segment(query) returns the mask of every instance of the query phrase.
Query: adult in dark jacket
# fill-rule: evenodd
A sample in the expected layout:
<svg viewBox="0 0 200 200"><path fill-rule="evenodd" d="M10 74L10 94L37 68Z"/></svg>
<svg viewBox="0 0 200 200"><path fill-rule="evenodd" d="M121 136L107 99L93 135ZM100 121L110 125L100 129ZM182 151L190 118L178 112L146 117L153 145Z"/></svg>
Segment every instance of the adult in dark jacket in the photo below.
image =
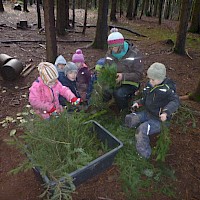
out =
<svg viewBox="0 0 200 200"><path fill-rule="evenodd" d="M142 60L142 56L138 49L131 43L125 41L123 36L116 28L112 28L114 29L111 29L111 33L108 37L107 41L108 43L108 51L106 55L106 59L105 64L111 65L115 65L116 66L117 74L116 83L120 86L115 89L113 94L110 95L110 98L112 97L111 95L113 95L118 106L119 110L121 110L128 107L128 103L131 98L135 95L135 93L139 88L142 77L144 67L143 66ZM109 94L105 95L109 97Z"/></svg>
<svg viewBox="0 0 200 200"><path fill-rule="evenodd" d="M164 65L160 63L153 63L147 71L148 78L150 79L146 86L143 90L143 94L142 98L138 100L133 103L133 108L139 108L140 106L144 106L144 110L140 112L134 112L125 116L125 125L131 128L137 127L136 133L135 138L136 136L136 148L139 154L145 158L149 158L151 154L151 148L150 144L149 135L155 134L161 131L162 122L165 122L168 126L172 114L177 110L180 104L178 96L175 91L175 85L172 80L166 77L166 69Z"/></svg>

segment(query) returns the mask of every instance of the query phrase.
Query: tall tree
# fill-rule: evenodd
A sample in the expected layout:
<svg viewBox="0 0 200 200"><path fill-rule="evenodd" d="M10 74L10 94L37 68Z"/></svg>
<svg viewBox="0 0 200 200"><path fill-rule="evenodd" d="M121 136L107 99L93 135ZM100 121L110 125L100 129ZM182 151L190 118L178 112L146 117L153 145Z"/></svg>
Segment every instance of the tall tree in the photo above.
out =
<svg viewBox="0 0 200 200"><path fill-rule="evenodd" d="M57 48L56 33L55 24L54 7L54 0L46 0L43 2L44 8L44 17L45 27L46 45L46 58L48 62L54 63L57 56Z"/></svg>
<svg viewBox="0 0 200 200"><path fill-rule="evenodd" d="M117 1L118 0L111 0L111 8L110 17L110 21L112 21L116 22L117 20L116 15Z"/></svg>
<svg viewBox="0 0 200 200"><path fill-rule="evenodd" d="M84 24L82 34L85 35L86 28L87 22L87 12L88 4L88 0L86 0L85 5L85 11L84 20Z"/></svg>
<svg viewBox="0 0 200 200"><path fill-rule="evenodd" d="M72 3L72 26L74 29L75 25L75 0L73 0Z"/></svg>
<svg viewBox="0 0 200 200"><path fill-rule="evenodd" d="M119 4L120 8L120 18L123 14L123 0L120 0L120 4L119 2L120 6Z"/></svg>
<svg viewBox="0 0 200 200"><path fill-rule="evenodd" d="M126 18L130 20L134 19L133 18L133 0L129 0L128 2L127 11Z"/></svg>
<svg viewBox="0 0 200 200"><path fill-rule="evenodd" d="M160 0L159 5L159 25L161 25L162 16L162 12L163 8L164 0Z"/></svg>
<svg viewBox="0 0 200 200"><path fill-rule="evenodd" d="M178 53L176 54L184 55L186 53L185 50L186 37L188 24L190 15L191 8L192 4L192 0L182 0L181 4L180 19L178 31L176 41L176 43L174 48L174 52Z"/></svg>
<svg viewBox="0 0 200 200"><path fill-rule="evenodd" d="M67 25L66 18L66 1L64 0L57 0L57 8L56 17L57 15L56 20L56 27L57 35L65 35L66 31L65 33L66 23Z"/></svg>
<svg viewBox="0 0 200 200"><path fill-rule="evenodd" d="M41 29L42 28L41 19L40 5L40 0L37 0L36 4L37 8L37 12L38 24L38 29Z"/></svg>
<svg viewBox="0 0 200 200"><path fill-rule="evenodd" d="M28 7L27 2L28 0L23 0L23 11L25 12L29 12L28 8L27 5Z"/></svg>
<svg viewBox="0 0 200 200"><path fill-rule="evenodd" d="M192 17L191 24L189 30L190 32L195 33L200 33L200 2L199 0L195 0L194 3Z"/></svg>
<svg viewBox="0 0 200 200"><path fill-rule="evenodd" d="M158 9L159 1L160 0L155 0L154 3L154 7L153 16L156 17Z"/></svg>
<svg viewBox="0 0 200 200"><path fill-rule="evenodd" d="M109 0L100 0L98 6L98 14L97 25L95 39L92 45L94 48L99 49L106 49L107 47L107 43L108 25L107 19L108 17L108 12Z"/></svg>
<svg viewBox="0 0 200 200"><path fill-rule="evenodd" d="M137 15L138 8L139 4L139 0L135 0L135 4L134 8L133 17L135 18Z"/></svg>
<svg viewBox="0 0 200 200"><path fill-rule="evenodd" d="M199 78L198 85L197 86L194 92L193 92L189 95L189 99L199 102L200 102L200 76Z"/></svg>
<svg viewBox="0 0 200 200"><path fill-rule="evenodd" d="M0 12L4 12L4 8L2 0L0 0Z"/></svg>
<svg viewBox="0 0 200 200"><path fill-rule="evenodd" d="M69 0L65 0L66 2L66 9L65 7L66 11L66 28L70 28L70 24L69 13Z"/></svg>

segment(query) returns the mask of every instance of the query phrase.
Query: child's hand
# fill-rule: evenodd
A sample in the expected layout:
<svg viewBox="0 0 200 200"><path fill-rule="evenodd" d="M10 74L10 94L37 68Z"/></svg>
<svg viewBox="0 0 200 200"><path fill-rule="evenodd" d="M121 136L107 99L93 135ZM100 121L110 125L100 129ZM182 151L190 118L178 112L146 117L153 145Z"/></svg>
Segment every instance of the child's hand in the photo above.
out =
<svg viewBox="0 0 200 200"><path fill-rule="evenodd" d="M167 117L167 113L163 113L159 115L161 116L160 117L161 121L164 121L162 122L166 121Z"/></svg>
<svg viewBox="0 0 200 200"><path fill-rule="evenodd" d="M131 111L134 112L135 112L136 109L139 108L139 104L138 103L134 103L131 107Z"/></svg>
<svg viewBox="0 0 200 200"><path fill-rule="evenodd" d="M75 97L71 99L71 104L74 105L78 105L82 102L81 98L80 98Z"/></svg>
<svg viewBox="0 0 200 200"><path fill-rule="evenodd" d="M117 82L118 84L121 80L122 82L122 73L117 73L116 83Z"/></svg>

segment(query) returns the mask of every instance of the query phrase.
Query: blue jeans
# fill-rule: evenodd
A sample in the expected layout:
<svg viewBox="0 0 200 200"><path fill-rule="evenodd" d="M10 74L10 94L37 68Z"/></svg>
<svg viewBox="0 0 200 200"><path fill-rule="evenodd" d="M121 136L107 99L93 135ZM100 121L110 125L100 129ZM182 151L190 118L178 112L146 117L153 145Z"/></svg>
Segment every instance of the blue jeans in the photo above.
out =
<svg viewBox="0 0 200 200"><path fill-rule="evenodd" d="M159 133L161 130L161 121L158 120L153 118L148 112L144 111L141 112L128 114L125 118L125 123L128 127L132 128L133 127L137 127L136 132L135 139L136 137L136 148L138 152L141 156L145 158L149 158L151 154L151 149L149 135L156 134L154 133Z"/></svg>

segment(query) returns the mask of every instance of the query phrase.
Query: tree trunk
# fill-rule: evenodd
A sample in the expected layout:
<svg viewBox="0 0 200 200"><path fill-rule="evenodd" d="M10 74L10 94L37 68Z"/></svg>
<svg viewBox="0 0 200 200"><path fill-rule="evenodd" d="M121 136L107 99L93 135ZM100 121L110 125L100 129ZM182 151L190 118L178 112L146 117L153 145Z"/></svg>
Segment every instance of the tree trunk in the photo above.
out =
<svg viewBox="0 0 200 200"><path fill-rule="evenodd" d="M64 0L57 0L57 9L56 16L57 14L56 23L56 28L57 34L58 36L62 36L65 35L66 31L65 33L66 23L66 3L65 5L66 1Z"/></svg>
<svg viewBox="0 0 200 200"><path fill-rule="evenodd" d="M108 25L107 19L108 17L108 11L109 1L107 0L101 0L100 2L99 0L98 13L97 25L95 39L92 45L94 48L99 49L107 49L107 43Z"/></svg>
<svg viewBox="0 0 200 200"><path fill-rule="evenodd" d="M38 29L41 29L42 28L41 19L40 5L40 0L37 0L36 7L37 5L37 11L38 25Z"/></svg>
<svg viewBox="0 0 200 200"><path fill-rule="evenodd" d="M111 0L111 10L110 17L110 21L117 22L116 13L117 0Z"/></svg>
<svg viewBox="0 0 200 200"><path fill-rule="evenodd" d="M84 23L82 34L85 35L86 28L87 22L87 12L88 4L88 0L86 0L85 6L85 10Z"/></svg>
<svg viewBox="0 0 200 200"><path fill-rule="evenodd" d="M135 3L133 15L134 19L137 15L138 8L139 2L139 0L135 0Z"/></svg>
<svg viewBox="0 0 200 200"><path fill-rule="evenodd" d="M149 7L150 1L148 0L146 0L145 7L145 14L146 16L150 16Z"/></svg>
<svg viewBox="0 0 200 200"><path fill-rule="evenodd" d="M156 17L157 16L157 12L159 3L159 0L155 0L154 3L154 7L153 16Z"/></svg>
<svg viewBox="0 0 200 200"><path fill-rule="evenodd" d="M183 55L186 53L185 50L186 37L188 24L189 20L191 7L192 3L192 0L182 0L181 8L180 19L178 31L177 35L176 42L174 49L174 52L178 54Z"/></svg>
<svg viewBox="0 0 200 200"><path fill-rule="evenodd" d="M72 26L74 29L75 25L75 0L73 0L72 3Z"/></svg>
<svg viewBox="0 0 200 200"><path fill-rule="evenodd" d="M145 4L146 0L143 0L142 3L141 8L142 6L141 10L140 19L141 19L144 12Z"/></svg>
<svg viewBox="0 0 200 200"><path fill-rule="evenodd" d="M66 28L69 29L70 28L70 24L69 13L69 0L65 0L66 9L65 7L66 11Z"/></svg>
<svg viewBox="0 0 200 200"><path fill-rule="evenodd" d="M27 7L27 0L23 0L23 11L25 12L29 12L28 8Z"/></svg>
<svg viewBox="0 0 200 200"><path fill-rule="evenodd" d="M166 3L166 5L164 11L164 19L169 19L170 14L171 10L171 8L172 0L167 0Z"/></svg>
<svg viewBox="0 0 200 200"><path fill-rule="evenodd" d="M191 94L189 95L189 99L199 102L200 102L200 78L199 76L199 81L195 91Z"/></svg>
<svg viewBox="0 0 200 200"><path fill-rule="evenodd" d="M44 8L44 17L45 27L46 45L46 58L48 62L54 63L57 56L57 49L56 32L55 25L54 8L54 0L46 0L43 2Z"/></svg>
<svg viewBox="0 0 200 200"><path fill-rule="evenodd" d="M129 0L127 8L127 12L126 17L127 19L132 20L133 18L133 0Z"/></svg>
<svg viewBox="0 0 200 200"><path fill-rule="evenodd" d="M0 0L0 12L4 12L4 8L2 0Z"/></svg>
<svg viewBox="0 0 200 200"><path fill-rule="evenodd" d="M120 18L123 14L123 0L120 0Z"/></svg>
<svg viewBox="0 0 200 200"><path fill-rule="evenodd" d="M190 32L195 33L200 33L200 2L199 0L195 0L194 4L194 8L193 10L191 24L189 30Z"/></svg>
<svg viewBox="0 0 200 200"><path fill-rule="evenodd" d="M159 7L159 25L161 25L162 15L163 6L164 0L160 0Z"/></svg>

